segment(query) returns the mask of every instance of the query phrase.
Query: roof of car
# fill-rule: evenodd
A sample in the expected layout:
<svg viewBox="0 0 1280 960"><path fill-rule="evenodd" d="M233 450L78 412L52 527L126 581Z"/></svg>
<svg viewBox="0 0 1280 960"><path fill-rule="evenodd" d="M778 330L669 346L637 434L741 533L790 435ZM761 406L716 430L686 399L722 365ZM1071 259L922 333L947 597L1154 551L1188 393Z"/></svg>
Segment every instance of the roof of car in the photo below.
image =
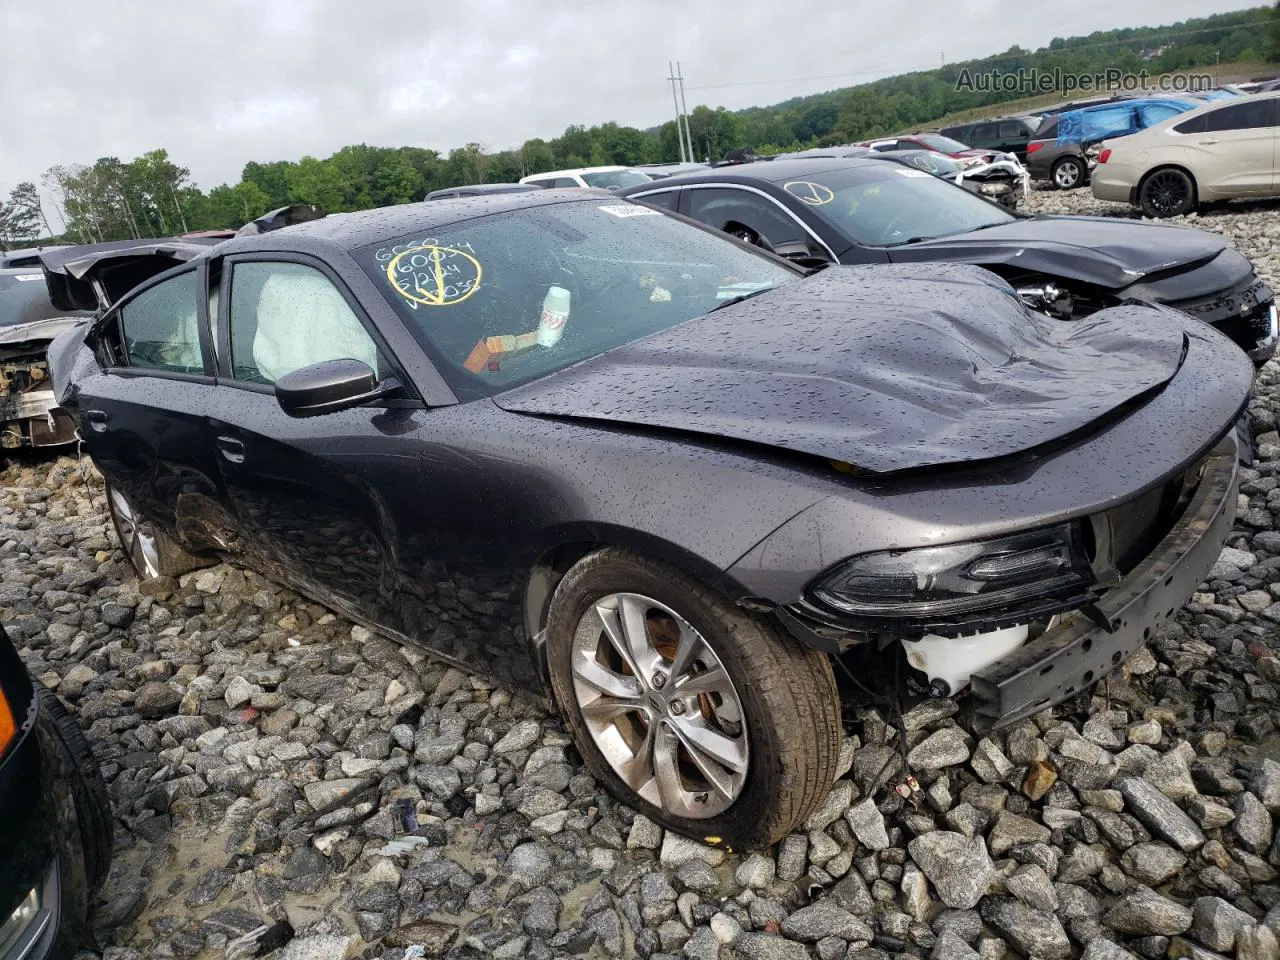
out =
<svg viewBox="0 0 1280 960"><path fill-rule="evenodd" d="M622 165L597 166L546 171L530 175L526 178L522 178L522 182L527 179L574 175L598 172L616 172L635 168Z"/></svg>
<svg viewBox="0 0 1280 960"><path fill-rule="evenodd" d="M642 184L619 191L619 195L628 196L643 192L648 189L669 189L680 185L703 182L764 181L772 183L782 183L835 170L854 168L882 169L882 161L872 158L856 157L850 158L826 156L814 157L781 158L768 163L750 163L681 175L656 182L652 185Z"/></svg>
<svg viewBox="0 0 1280 960"><path fill-rule="evenodd" d="M429 203L410 203L363 211L332 214L326 217L254 236L238 237L217 246L217 254L259 249L311 251L317 244L350 250L417 233L429 236L431 231L467 220L523 209L575 201L608 200L618 202L617 195L607 190L572 188L498 193L436 200Z"/></svg>

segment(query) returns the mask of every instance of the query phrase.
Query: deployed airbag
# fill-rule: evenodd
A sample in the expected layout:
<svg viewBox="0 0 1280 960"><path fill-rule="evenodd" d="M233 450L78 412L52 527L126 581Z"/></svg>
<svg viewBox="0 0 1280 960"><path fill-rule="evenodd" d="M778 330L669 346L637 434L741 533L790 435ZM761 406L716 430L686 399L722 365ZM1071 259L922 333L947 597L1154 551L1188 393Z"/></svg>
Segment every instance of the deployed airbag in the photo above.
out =
<svg viewBox="0 0 1280 960"><path fill-rule="evenodd" d="M757 443L845 462L876 473L985 460L1024 452L1081 431L1164 386L1179 370L1187 336L1211 336L1175 310L1143 304L1121 305L1073 322L1055 321L1027 309L1004 280L976 266L942 263L832 268L741 303L712 312L497 396L494 402L511 411L658 427Z"/></svg>

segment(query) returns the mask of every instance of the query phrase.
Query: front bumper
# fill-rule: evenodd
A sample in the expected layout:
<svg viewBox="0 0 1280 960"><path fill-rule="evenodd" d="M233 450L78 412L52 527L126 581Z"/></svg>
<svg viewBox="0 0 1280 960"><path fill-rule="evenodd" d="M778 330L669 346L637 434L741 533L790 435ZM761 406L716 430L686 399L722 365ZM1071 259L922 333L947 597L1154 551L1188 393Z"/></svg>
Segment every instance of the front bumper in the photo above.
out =
<svg viewBox="0 0 1280 960"><path fill-rule="evenodd" d="M1216 561L1235 521L1239 455L1233 434L1228 434L1206 459L1200 482L1184 513L1150 554L1094 606L1108 624L1106 630L1081 612L1068 613L1057 627L971 677L975 727L981 731L1002 728L1043 710L1083 690L1130 658L1150 637L1160 623L1172 617L1201 582Z"/></svg>
<svg viewBox="0 0 1280 960"><path fill-rule="evenodd" d="M1277 310L1274 295L1267 283L1255 277L1230 291L1191 301L1172 302L1168 304L1212 326L1241 346L1258 366L1275 356L1278 341Z"/></svg>
<svg viewBox="0 0 1280 960"><path fill-rule="evenodd" d="M57 405L54 392L51 388L12 393L0 398L0 448L34 447L55 446L75 441L75 424L71 417Z"/></svg>

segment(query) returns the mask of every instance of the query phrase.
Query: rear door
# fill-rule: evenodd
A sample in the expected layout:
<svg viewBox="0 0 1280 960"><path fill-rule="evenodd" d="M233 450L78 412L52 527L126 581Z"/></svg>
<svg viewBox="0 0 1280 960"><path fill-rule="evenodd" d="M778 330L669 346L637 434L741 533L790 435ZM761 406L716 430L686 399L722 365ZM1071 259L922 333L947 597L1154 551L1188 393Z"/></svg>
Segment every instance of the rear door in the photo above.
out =
<svg viewBox="0 0 1280 960"><path fill-rule="evenodd" d="M1174 127L1183 136L1187 159L1198 182L1202 198L1215 198L1270 193L1275 182L1276 138L1276 98L1246 98L1244 102L1232 103L1197 116Z"/></svg>
<svg viewBox="0 0 1280 960"><path fill-rule="evenodd" d="M108 481L128 497L137 508L179 540L190 544L188 519L201 513L217 492L217 470L205 439L205 421L218 407L206 302L205 261L161 275L133 292L95 324L94 336L101 372L80 380L78 402L86 448Z"/></svg>
<svg viewBox="0 0 1280 960"><path fill-rule="evenodd" d="M1015 120L1001 120L999 124L999 141L998 146L1002 151L1015 153L1020 159L1025 158L1027 144L1030 137L1030 132L1026 123Z"/></svg>
<svg viewBox="0 0 1280 960"><path fill-rule="evenodd" d="M686 187L689 217L754 244L762 237L774 250L794 258L803 256L833 262L837 260L834 250L842 244L823 237L813 224L803 220L781 201L759 190L741 185L725 185L712 186L694 185ZM803 194L813 201L830 196L831 192L819 184L797 181L784 186L793 197Z"/></svg>

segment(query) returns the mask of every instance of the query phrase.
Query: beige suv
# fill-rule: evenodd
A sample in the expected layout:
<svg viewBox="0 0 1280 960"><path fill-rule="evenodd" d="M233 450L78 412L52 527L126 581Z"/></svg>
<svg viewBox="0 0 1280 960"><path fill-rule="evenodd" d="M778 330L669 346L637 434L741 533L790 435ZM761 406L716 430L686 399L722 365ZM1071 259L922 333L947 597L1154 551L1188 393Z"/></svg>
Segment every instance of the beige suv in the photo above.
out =
<svg viewBox="0 0 1280 960"><path fill-rule="evenodd" d="M1092 193L1099 199L1126 202L1140 207L1149 217L1169 217L1189 213L1202 203L1240 198L1280 196L1280 91L1211 103L1135 134L1104 142L1092 178Z"/></svg>

